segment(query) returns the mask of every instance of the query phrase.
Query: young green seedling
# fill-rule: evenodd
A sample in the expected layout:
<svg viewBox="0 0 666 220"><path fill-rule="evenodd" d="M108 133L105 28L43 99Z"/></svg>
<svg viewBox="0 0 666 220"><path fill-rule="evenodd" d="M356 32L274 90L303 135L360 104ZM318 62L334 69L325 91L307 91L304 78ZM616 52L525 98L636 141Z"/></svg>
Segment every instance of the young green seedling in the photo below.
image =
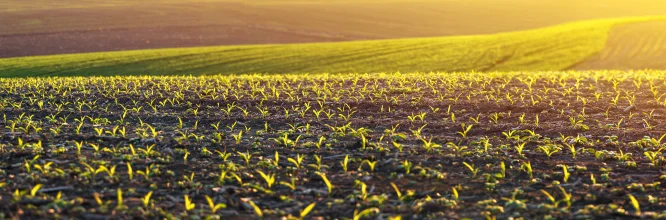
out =
<svg viewBox="0 0 666 220"><path fill-rule="evenodd" d="M546 191L542 189L540 191L546 196L555 208L557 208L559 205L560 201L556 200L551 194Z"/></svg>
<svg viewBox="0 0 666 220"><path fill-rule="evenodd" d="M186 211L190 211L194 209L196 205L196 203L195 205L186 193L184 196L184 204Z"/></svg>
<svg viewBox="0 0 666 220"><path fill-rule="evenodd" d="M397 150L398 148L398 152L401 153L403 152L403 145L400 144L394 141L393 140L392 144Z"/></svg>
<svg viewBox="0 0 666 220"><path fill-rule="evenodd" d="M248 200L248 203L253 209L256 215L261 219L263 219L263 213L260 207L257 206L254 202L250 200L249 202Z"/></svg>
<svg viewBox="0 0 666 220"><path fill-rule="evenodd" d="M358 169L360 171L361 171L364 164L368 164L369 168L370 166L371 172L374 172L375 166L377 163L377 161L372 161L372 162L368 160L363 160L361 163L361 164Z"/></svg>
<svg viewBox="0 0 666 220"><path fill-rule="evenodd" d="M266 183L268 189L270 189L275 182L276 182L275 175L276 174L269 174L271 175L266 174L260 170L256 170L256 171L262 178Z"/></svg>
<svg viewBox="0 0 666 220"><path fill-rule="evenodd" d="M566 183L567 183L570 176L570 174L567 166L566 165L562 165L563 173L563 182Z"/></svg>
<svg viewBox="0 0 666 220"><path fill-rule="evenodd" d="M463 165L469 170L472 175L472 177L476 177L476 176L479 171L479 169L477 168L475 168L473 164L471 165L466 162L463 162Z"/></svg>
<svg viewBox="0 0 666 220"><path fill-rule="evenodd" d="M42 184L38 184L34 186L33 187L30 191L30 196L34 197L38 195L37 194L42 187Z"/></svg>
<svg viewBox="0 0 666 220"><path fill-rule="evenodd" d="M396 193L396 194L399 200L400 199L402 198L402 194L398 187L395 183L391 182L390 183L390 184L393 188Z"/></svg>
<svg viewBox="0 0 666 220"><path fill-rule="evenodd" d="M533 175L532 170L531 163L529 160L528 162L524 162L521 166L521 169L525 171L529 175L530 179L533 179Z"/></svg>
<svg viewBox="0 0 666 220"><path fill-rule="evenodd" d="M250 160L252 156L252 154L248 152L244 153L238 152L236 153L243 158L246 163L246 165L249 165L250 164Z"/></svg>
<svg viewBox="0 0 666 220"><path fill-rule="evenodd" d="M342 165L344 171L347 172L348 170L348 169L349 155L346 155L342 162L339 163Z"/></svg>
<svg viewBox="0 0 666 220"><path fill-rule="evenodd" d="M217 210L226 208L226 204L222 203L220 203L216 204L213 200L212 198L207 195L205 197L207 201L209 207L211 211L211 213L217 213Z"/></svg>
<svg viewBox="0 0 666 220"><path fill-rule="evenodd" d="M319 172L316 173L322 178L322 179L326 185L327 186L329 197L331 194L334 186L332 184L328 179L326 176L326 174Z"/></svg>
<svg viewBox="0 0 666 220"><path fill-rule="evenodd" d="M123 206L123 199L122 190L123 189L119 188L117 190L117 204L116 209L121 209L125 208Z"/></svg>
<svg viewBox="0 0 666 220"><path fill-rule="evenodd" d="M453 198L455 201L459 201L459 194L456 188L454 187L452 187L452 194Z"/></svg>
<svg viewBox="0 0 666 220"><path fill-rule="evenodd" d="M354 211L353 220L359 220L367 216L376 215L374 214L380 213L380 210L377 208L368 208L360 212L357 210Z"/></svg>
<svg viewBox="0 0 666 220"><path fill-rule="evenodd" d="M279 155L278 151L275 151L274 160L272 162L275 167L279 167Z"/></svg>
<svg viewBox="0 0 666 220"><path fill-rule="evenodd" d="M296 179L297 178L293 177L291 178L291 182L288 182L280 181L279 184L285 186L289 187L292 191L296 190Z"/></svg>
<svg viewBox="0 0 666 220"><path fill-rule="evenodd" d="M151 197L153 193L153 191L148 192L142 199L141 198L144 208L150 208L151 204Z"/></svg>
<svg viewBox="0 0 666 220"><path fill-rule="evenodd" d="M635 210L636 210L636 214L640 216L641 214L640 205L638 201L633 195L629 194L628 193L629 200L630 198L630 203Z"/></svg>
<svg viewBox="0 0 666 220"><path fill-rule="evenodd" d="M303 155L297 154L296 159L291 158L287 158L287 159L290 163L294 164L294 166L298 169L302 168L301 167L301 165L305 157L305 155Z"/></svg>
<svg viewBox="0 0 666 220"><path fill-rule="evenodd" d="M412 163L410 161L406 160L402 162L402 165L405 170L406 174L410 174L412 166Z"/></svg>
<svg viewBox="0 0 666 220"><path fill-rule="evenodd" d="M127 166L129 178L130 182L133 178L133 170L131 165L128 161L127 164L126 162Z"/></svg>
<svg viewBox="0 0 666 220"><path fill-rule="evenodd" d="M316 202L314 203L313 203L307 206L305 209L301 210L300 214L298 219L301 220L305 218L314 208L316 206Z"/></svg>
<svg viewBox="0 0 666 220"><path fill-rule="evenodd" d="M548 144L550 145L540 146L538 146L539 151L540 150L550 159L551 156L556 153L560 151L560 148L552 144Z"/></svg>
<svg viewBox="0 0 666 220"><path fill-rule="evenodd" d="M461 127L462 127L462 131L458 132L457 133L461 135L464 138L466 138L469 131L471 130L472 126L472 125L465 126L465 124L462 124Z"/></svg>

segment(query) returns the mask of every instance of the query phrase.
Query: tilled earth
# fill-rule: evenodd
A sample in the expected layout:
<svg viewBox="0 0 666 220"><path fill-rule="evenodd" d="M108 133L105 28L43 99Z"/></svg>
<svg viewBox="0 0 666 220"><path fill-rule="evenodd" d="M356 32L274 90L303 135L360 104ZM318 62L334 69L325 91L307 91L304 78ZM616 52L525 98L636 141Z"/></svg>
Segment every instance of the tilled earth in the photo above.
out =
<svg viewBox="0 0 666 220"><path fill-rule="evenodd" d="M0 204L2 217L32 219L75 217L91 219L146 218L243 218L394 219L522 218L529 219L664 218L663 155L666 112L664 72L598 72L374 74L322 75L259 75L184 77L120 77L0 79L0 107L3 111L0 132Z"/></svg>
<svg viewBox="0 0 666 220"><path fill-rule="evenodd" d="M43 55L112 51L167 48L228 45L249 44L269 44L340 41L365 39L361 36L337 36L327 33L319 33L311 31L279 28L257 25L231 25L170 26L145 28L120 28L68 31L59 31L43 33L35 33L0 35L0 58Z"/></svg>

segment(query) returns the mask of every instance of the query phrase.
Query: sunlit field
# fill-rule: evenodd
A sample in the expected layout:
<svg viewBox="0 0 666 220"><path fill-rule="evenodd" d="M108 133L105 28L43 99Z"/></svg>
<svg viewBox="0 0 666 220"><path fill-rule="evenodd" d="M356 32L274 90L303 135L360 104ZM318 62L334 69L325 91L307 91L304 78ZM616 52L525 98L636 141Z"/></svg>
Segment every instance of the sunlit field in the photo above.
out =
<svg viewBox="0 0 666 220"><path fill-rule="evenodd" d="M666 219L666 193L661 188L666 180L666 69L666 5L660 0L617 1L553 0L389 0L250 0L109 0L8 0L0 2L0 171L0 219L339 219L343 220L470 219Z"/></svg>
<svg viewBox="0 0 666 220"><path fill-rule="evenodd" d="M604 50L610 30L617 25L657 21L663 24L663 17L639 17L637 18L611 19L577 22L545 28L524 31L485 35L400 39L392 40L358 41L347 42L245 46L226 46L109 52L0 59L0 76L73 76L100 75L162 75L260 73L351 73L435 71L517 71L564 70L577 65L583 65L586 59ZM637 63L645 65L654 62L663 63L657 57ZM607 62L615 59L601 58ZM649 41L646 46L652 45L653 41Z"/></svg>
<svg viewBox="0 0 666 220"><path fill-rule="evenodd" d="M540 28L578 21L624 17L665 15L666 7L662 0L634 0L630 3L624 0L606 0L602 2L583 0L500 0L394 0L184 0L144 0L140 1L120 0L2 0L0 5L0 40L3 48L0 52L0 57L10 57L127 50L227 45L299 43L386 39L491 34Z"/></svg>
<svg viewBox="0 0 666 220"><path fill-rule="evenodd" d="M666 33L659 30L666 30L666 21L661 20L659 21L641 22L637 23L617 26L611 30L606 45L602 51L585 60L585 61L574 66L572 69L581 70L602 69L666 69Z"/></svg>

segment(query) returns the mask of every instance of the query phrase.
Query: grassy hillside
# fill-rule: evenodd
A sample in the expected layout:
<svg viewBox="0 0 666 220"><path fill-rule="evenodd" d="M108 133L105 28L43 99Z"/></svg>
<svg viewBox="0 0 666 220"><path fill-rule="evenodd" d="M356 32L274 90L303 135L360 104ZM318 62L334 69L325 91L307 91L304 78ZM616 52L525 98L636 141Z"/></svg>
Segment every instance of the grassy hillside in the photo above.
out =
<svg viewBox="0 0 666 220"><path fill-rule="evenodd" d="M486 35L366 41L277 45L229 46L147 50L46 56L0 59L0 76L90 75L175 74L198 74L328 72L332 73L349 72L370 72L457 71L560 70L570 67L604 49L608 32L616 24L654 19L638 18L585 21L526 31Z"/></svg>
<svg viewBox="0 0 666 220"><path fill-rule="evenodd" d="M488 34L533 29L582 20L623 17L656 15L663 14L666 8L662 0L605 0L601 1L591 0L408 0L139 0L4 0L0 2L0 58L25 56L91 52L184 47L253 44L269 44L343 41Z"/></svg>

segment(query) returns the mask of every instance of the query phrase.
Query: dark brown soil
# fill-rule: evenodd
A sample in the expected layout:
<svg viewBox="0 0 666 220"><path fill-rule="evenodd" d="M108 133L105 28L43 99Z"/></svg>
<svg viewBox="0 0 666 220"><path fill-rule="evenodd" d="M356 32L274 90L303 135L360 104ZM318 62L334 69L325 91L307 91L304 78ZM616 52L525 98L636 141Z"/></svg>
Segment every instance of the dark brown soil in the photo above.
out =
<svg viewBox="0 0 666 220"><path fill-rule="evenodd" d="M361 36L337 36L332 33L318 33L305 30L276 29L269 27L246 25L206 25L204 26L185 26L138 28L109 29L95 30L54 32L27 34L0 35L0 58L41 55L110 51L163 48L251 44L273 44L341 41L362 39L366 38Z"/></svg>
<svg viewBox="0 0 666 220"><path fill-rule="evenodd" d="M660 137L666 130L666 109L660 95L665 87L663 73L586 73L454 74L434 74L247 77L57 78L0 80L0 107L4 108L0 141L0 211L5 217L26 218L45 218L50 216L86 218L160 218L219 215L223 218L244 219L255 217L250 201L259 206L266 218L275 219L296 215L309 204L317 204L308 217L329 219L352 218L355 212L370 210L366 219L401 215L404 219L510 218L543 219L664 217L663 167L666 161L661 152L665 147ZM227 206L212 214L205 196ZM275 174L276 183L270 188L259 173ZM334 187L330 193L318 171L324 173ZM140 198L153 191L151 203L145 207ZM108 133L117 126L126 128L126 135ZM193 200L194 208L186 211L185 196ZM123 191L123 206L118 206L117 191ZM637 199L641 213L631 204L630 195ZM40 184L43 190L31 195L30 190ZM404 197L398 197L390 182L398 187ZM471 127L465 136L461 135L462 125ZM559 151L547 157L547 146ZM341 163L347 155L349 159L346 172ZM475 176L464 163L479 169ZM566 165L570 177L564 178L562 165ZM253 155L248 162L241 156L247 152ZM294 177L295 189L279 182L290 183ZM299 156L305 156L301 165L294 163ZM146 178L137 171L154 173ZM532 176L527 172L526 163L531 164ZM79 155L76 142L84 144ZM112 175L103 169L117 168ZM100 205L95 198L96 192L103 201ZM545 193L551 194L556 201L550 201ZM284 145L283 136L293 142ZM414 118L424 112L424 120ZM654 162L645 155L655 154ZM217 153L230 153L226 159ZM524 151L515 149L525 143ZM537 79L529 88L529 79ZM575 147L575 159L569 147ZM219 182L222 172L228 175ZM428 148L427 141L437 144ZM243 131L240 139L233 138Z"/></svg>

